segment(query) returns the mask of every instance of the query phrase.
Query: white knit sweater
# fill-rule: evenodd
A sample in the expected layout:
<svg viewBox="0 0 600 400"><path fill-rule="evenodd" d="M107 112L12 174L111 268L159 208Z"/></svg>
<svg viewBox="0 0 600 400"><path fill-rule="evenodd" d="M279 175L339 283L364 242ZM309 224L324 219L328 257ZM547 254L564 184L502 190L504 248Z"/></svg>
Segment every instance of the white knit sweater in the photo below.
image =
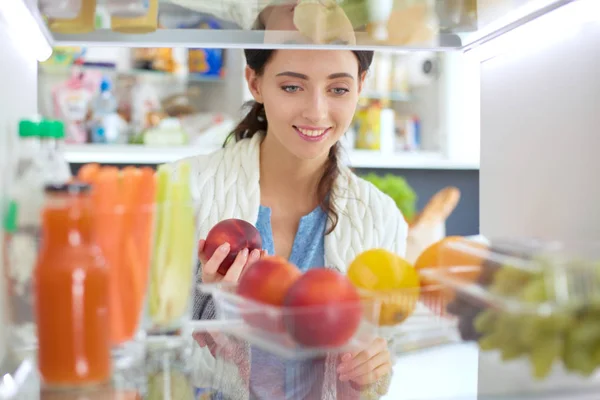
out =
<svg viewBox="0 0 600 400"><path fill-rule="evenodd" d="M335 183L333 196L339 216L337 226L325 239L325 266L345 273L348 264L361 252L374 248L384 248L404 257L406 249L407 224L392 199L366 181L359 178L346 167L341 167L341 172ZM244 139L212 154L183 159L192 165L192 196L197 203L199 238L205 238L209 230L219 221L229 218L240 218L253 224L257 221L260 203L259 166L260 142L263 136L257 134L251 139ZM248 400L249 396L247 382L240 374L239 367L219 358L215 361L206 348L196 347L195 352L195 384L200 387L214 387L227 392L227 399ZM336 400L337 384L336 359L328 357L324 382L323 400ZM389 376L368 390L350 396L344 387L344 398L355 399L378 398L387 388L389 381ZM239 357L244 358L249 350L247 346L241 346Z"/></svg>

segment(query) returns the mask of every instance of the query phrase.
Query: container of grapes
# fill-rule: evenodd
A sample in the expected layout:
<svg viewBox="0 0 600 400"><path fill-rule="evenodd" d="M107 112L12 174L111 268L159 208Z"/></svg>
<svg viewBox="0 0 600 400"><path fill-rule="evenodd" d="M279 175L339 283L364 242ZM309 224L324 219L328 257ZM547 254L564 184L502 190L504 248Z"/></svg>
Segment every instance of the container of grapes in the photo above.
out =
<svg viewBox="0 0 600 400"><path fill-rule="evenodd" d="M455 318L457 328L463 341L475 342L480 349L479 368L479 395L539 395L546 399L549 394L564 393L568 399L574 399L574 393L600 393L600 242L556 242L527 239L491 240L486 246L466 241L448 241L439 252L439 267L420 270L421 281L438 284L438 296L443 297L447 316Z"/></svg>

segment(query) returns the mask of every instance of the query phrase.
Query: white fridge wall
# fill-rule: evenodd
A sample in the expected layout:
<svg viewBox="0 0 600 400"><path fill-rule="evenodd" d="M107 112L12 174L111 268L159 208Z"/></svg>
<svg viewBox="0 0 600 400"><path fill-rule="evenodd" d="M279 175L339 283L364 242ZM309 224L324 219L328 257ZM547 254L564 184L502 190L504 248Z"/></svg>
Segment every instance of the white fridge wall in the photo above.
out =
<svg viewBox="0 0 600 400"><path fill-rule="evenodd" d="M7 33L4 25L0 22L0 53L3 54L0 64L0 86L1 90L0 103L0 146L2 150L0 156L4 159L0 163L0 195L4 195L3 191L6 181L6 169L4 165L7 147L14 142L15 128L17 122L21 117L31 115L37 112L37 60L24 48L20 48ZM0 359L4 356L6 332L4 296L6 292L4 278L4 274L0 273L0 315Z"/></svg>
<svg viewBox="0 0 600 400"><path fill-rule="evenodd" d="M513 43L513 51L481 63L481 167L480 171L481 233L489 238L512 236L527 236L563 240L600 240L600 131L600 19L595 20L565 29L568 22L566 15L556 19L557 24L550 25L561 34L548 36L541 32L533 39ZM481 354L479 360L479 394L499 393L516 390L536 390L528 378L527 365L520 369L501 368L499 362L492 368L491 356ZM545 386L560 386L565 383L558 371ZM564 397L572 400L575 396L571 394Z"/></svg>
<svg viewBox="0 0 600 400"><path fill-rule="evenodd" d="M600 18L595 21L565 29L563 35L546 39L540 35L532 45L515 46L514 51L483 62L481 73L481 170L480 175L481 233L489 237L513 235L561 239L600 239L600 184L597 174L600 169L600 136L598 132L600 125Z"/></svg>

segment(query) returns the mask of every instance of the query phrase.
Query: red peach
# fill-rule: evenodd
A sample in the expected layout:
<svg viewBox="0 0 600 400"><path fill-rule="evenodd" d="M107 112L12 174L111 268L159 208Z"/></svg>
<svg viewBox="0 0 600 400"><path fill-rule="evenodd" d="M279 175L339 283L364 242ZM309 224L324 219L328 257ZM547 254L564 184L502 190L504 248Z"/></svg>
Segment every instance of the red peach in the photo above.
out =
<svg viewBox="0 0 600 400"><path fill-rule="evenodd" d="M336 347L345 345L354 335L358 329L362 316L362 307L359 294L356 288L346 276L334 270L322 268L308 270L291 286L285 298L284 305L287 309L284 318L284 325L289 334L301 345L315 347Z"/></svg>
<svg viewBox="0 0 600 400"><path fill-rule="evenodd" d="M257 302L271 306L282 307L286 293L290 287L301 275L301 271L294 265L282 257L274 256L266 256L248 267L243 273L238 283L237 290L237 294ZM271 332L284 332L283 324L280 313L274 313L272 314L265 312L265 308L252 304L245 307L243 307L242 316L249 325Z"/></svg>
<svg viewBox="0 0 600 400"><path fill-rule="evenodd" d="M204 248L205 255L209 258L213 255L217 248L226 242L230 244L230 252L218 268L218 274L225 275L233 263L239 252L246 248L250 251L255 249L262 250L262 240L259 232L252 224L240 219L227 219L218 223L209 231Z"/></svg>

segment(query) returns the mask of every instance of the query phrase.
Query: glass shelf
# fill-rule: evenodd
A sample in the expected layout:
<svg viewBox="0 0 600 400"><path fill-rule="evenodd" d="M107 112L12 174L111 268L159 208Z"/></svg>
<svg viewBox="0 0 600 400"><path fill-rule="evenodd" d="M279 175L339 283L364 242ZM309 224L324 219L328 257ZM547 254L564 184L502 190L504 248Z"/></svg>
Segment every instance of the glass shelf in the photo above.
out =
<svg viewBox="0 0 600 400"><path fill-rule="evenodd" d="M295 0L168 0L161 0L158 19L162 29L146 34L125 34L106 29L100 29L86 34L52 34L56 45L94 46L161 47L240 48L289 48L377 50L390 49L409 51L424 50L436 50L440 51L466 49L509 31L527 22L575 0L389 0L390 10L383 9L384 0L317 0L323 3L329 3L331 7L313 6L310 18L302 19L302 9L294 8ZM189 20L195 16L212 19L221 29L179 29L179 21ZM315 24L314 16L317 9L322 11L327 26ZM384 24L375 24L375 12L379 12L384 20ZM99 0L99 8L104 3Z"/></svg>
<svg viewBox="0 0 600 400"><path fill-rule="evenodd" d="M139 364L126 370L115 370L110 383L83 391L63 391L55 393L41 389L40 378L33 360L18 362L0 364L0 399L5 400L180 400L214 399L215 389L227 392L230 387L220 387L224 374L242 374L231 358L235 348L242 343L237 336L224 333L202 333L203 340L210 336L209 347L201 347L193 343L181 348L148 350ZM526 375L526 370L512 366L509 374L495 355L487 356L480 354L474 344L448 344L403 354L395 358L393 369L394 373L388 392L380 400L434 399L439 400L465 399L498 400L596 400L599 384L597 379L590 379L586 385L570 386L564 378L548 383L549 390L523 392L513 385L514 394L493 394L484 388L478 387L478 374L495 374L498 386L519 374ZM209 373L201 367L204 359L212 360L215 368ZM338 391L352 390L345 385L338 383ZM224 395L223 400L236 399L236 397ZM525 380L521 378L513 381L523 385ZM306 373L301 378L307 379ZM300 377L293 381L298 382Z"/></svg>

